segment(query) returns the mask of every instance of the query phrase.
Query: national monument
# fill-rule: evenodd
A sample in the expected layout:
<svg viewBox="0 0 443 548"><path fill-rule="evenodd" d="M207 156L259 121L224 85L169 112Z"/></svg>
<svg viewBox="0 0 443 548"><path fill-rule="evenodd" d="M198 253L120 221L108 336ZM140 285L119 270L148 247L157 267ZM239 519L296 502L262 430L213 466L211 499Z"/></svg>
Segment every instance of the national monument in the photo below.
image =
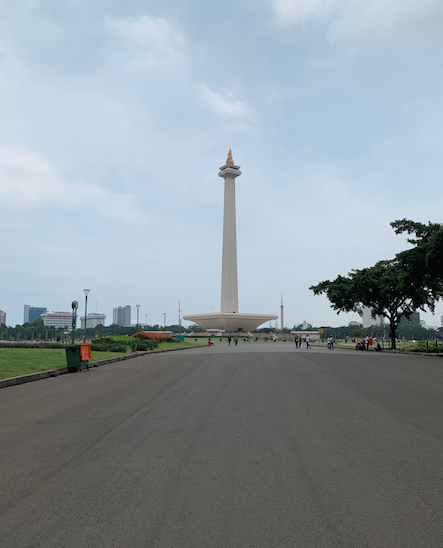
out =
<svg viewBox="0 0 443 548"><path fill-rule="evenodd" d="M231 149L229 149L228 157L225 165L221 167L218 175L225 180L224 199L223 239L222 270L221 305L220 313L209 313L183 316L184 320L193 321L204 329L232 332L245 332L252 331L267 321L277 319L278 315L268 314L239 313L238 300L237 253L236 230L235 185L235 179L241 175L240 166L236 166L233 161Z"/></svg>

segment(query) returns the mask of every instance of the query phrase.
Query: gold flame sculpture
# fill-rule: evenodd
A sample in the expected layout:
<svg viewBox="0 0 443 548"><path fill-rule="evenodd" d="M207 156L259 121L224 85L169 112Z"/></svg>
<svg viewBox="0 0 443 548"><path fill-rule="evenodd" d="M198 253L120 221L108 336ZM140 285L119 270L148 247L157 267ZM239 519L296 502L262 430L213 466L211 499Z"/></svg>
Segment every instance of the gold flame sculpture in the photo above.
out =
<svg viewBox="0 0 443 548"><path fill-rule="evenodd" d="M232 152L230 148L228 154L228 156L226 161L226 165L234 165L234 161L232 156Z"/></svg>

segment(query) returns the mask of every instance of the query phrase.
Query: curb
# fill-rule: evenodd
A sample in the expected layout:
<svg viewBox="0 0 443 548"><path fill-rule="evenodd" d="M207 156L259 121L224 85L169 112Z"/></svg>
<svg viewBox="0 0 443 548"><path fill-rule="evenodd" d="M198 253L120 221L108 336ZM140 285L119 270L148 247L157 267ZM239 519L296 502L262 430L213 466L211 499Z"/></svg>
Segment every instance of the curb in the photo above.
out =
<svg viewBox="0 0 443 548"><path fill-rule="evenodd" d="M69 373L68 367L61 367L55 369L8 378L0 380L0 389L3 388L19 385L43 379L57 376ZM195 347L177 348L168 349L155 351L155 350L140 352L97 361L89 363L89 367L99 367L110 363L114 363L144 356L189 349L204 347L207 345L196 345ZM82 364L79 371L86 370L86 366Z"/></svg>

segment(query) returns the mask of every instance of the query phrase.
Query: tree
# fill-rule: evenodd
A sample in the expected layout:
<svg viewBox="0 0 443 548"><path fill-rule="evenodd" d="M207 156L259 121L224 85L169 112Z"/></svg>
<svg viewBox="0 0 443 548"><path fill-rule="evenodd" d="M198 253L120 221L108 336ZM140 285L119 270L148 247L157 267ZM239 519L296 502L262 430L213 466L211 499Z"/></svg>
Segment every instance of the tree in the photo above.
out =
<svg viewBox="0 0 443 548"><path fill-rule="evenodd" d="M309 288L317 295L325 294L331 303L331 307L338 312L354 312L361 313L361 307L366 306L372 309L372 317L383 316L388 319L392 349L396 348L395 334L397 328L403 315L408 318L418 308L424 310L425 305L433 311L436 299L442 294L442 287L437 284L432 288L427 287L424 281L423 272L419 273L415 257L411 257L410 252L416 250L410 250L397 255L395 259L387 261L381 261L371 267L360 270L353 270L347 277L339 276L333 281L327 280Z"/></svg>
<svg viewBox="0 0 443 548"><path fill-rule="evenodd" d="M396 234L401 234L406 232L409 235L414 234L416 238L408 238L407 241L414 246L412 249L402 252L397 255L401 260L405 261L415 269L416 275L421 277L423 285L430 291L434 291L438 293L443 282L443 225L438 223L428 223L427 225L406 219L402 219L390 223L394 229Z"/></svg>

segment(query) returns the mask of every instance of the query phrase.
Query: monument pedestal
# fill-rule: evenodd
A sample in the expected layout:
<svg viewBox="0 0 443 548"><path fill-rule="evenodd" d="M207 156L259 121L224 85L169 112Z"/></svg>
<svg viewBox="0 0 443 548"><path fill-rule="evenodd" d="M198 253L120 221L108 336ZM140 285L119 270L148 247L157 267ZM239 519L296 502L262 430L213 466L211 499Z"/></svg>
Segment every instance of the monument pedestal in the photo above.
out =
<svg viewBox="0 0 443 548"><path fill-rule="evenodd" d="M182 316L184 320L193 321L204 329L209 330L216 329L223 330L229 333L238 332L251 332L265 322L278 319L278 315L266 314L230 313L221 313L214 313L191 315Z"/></svg>

